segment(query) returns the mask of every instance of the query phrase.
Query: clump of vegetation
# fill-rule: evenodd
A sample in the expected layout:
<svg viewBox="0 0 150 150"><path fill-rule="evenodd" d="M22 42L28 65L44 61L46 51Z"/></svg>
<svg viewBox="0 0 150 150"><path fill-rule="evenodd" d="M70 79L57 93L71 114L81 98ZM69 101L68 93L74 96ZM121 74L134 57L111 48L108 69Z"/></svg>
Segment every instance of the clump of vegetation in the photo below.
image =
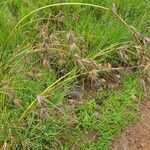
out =
<svg viewBox="0 0 150 150"><path fill-rule="evenodd" d="M135 0L138 6L132 1L128 3L116 0L113 4L109 0L102 1L100 6L100 1L90 0L77 2L72 0L62 3L56 3L59 1L38 1L35 5L35 0L27 1L15 1L2 1L0 11L1 18L0 23L1 30L0 43L0 91L1 119L0 147L4 149L97 149L107 149L112 138L129 124L135 120L139 109L139 100L143 98L143 93L140 82L144 88L144 91L148 93L150 71L149 42L150 44L148 21L150 15L148 13L148 2L144 1Z"/></svg>

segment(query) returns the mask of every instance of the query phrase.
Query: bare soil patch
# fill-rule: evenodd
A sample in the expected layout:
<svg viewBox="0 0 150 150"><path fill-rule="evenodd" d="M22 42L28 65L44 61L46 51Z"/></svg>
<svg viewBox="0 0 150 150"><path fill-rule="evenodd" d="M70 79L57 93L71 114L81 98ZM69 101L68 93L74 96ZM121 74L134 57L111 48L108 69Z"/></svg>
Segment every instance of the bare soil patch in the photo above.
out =
<svg viewBox="0 0 150 150"><path fill-rule="evenodd" d="M150 150L150 100L146 100L141 103L141 111L140 116L137 122L126 129L121 135L121 136L116 139L114 139L110 147L110 150Z"/></svg>

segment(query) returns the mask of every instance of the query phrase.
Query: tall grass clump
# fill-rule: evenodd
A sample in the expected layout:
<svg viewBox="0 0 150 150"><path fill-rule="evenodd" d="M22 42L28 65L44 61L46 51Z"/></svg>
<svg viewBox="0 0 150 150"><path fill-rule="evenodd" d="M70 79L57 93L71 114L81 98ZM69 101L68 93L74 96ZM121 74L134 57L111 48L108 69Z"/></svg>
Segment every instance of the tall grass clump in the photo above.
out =
<svg viewBox="0 0 150 150"><path fill-rule="evenodd" d="M0 104L1 104L0 117L1 123L0 144L1 149L76 149L107 149L110 141L114 135L118 133L136 118L139 109L138 104L143 95L140 84L141 80L146 93L149 82L149 72L150 68L149 47L150 39L147 37L150 35L149 28L149 2L136 0L130 2L115 0L113 3L108 0L101 1L97 0L78 1L70 0L63 2L58 1L36 0L25 1L14 0L10 1L2 1L0 11L1 18L0 23ZM94 138L88 139L86 133L94 134Z"/></svg>

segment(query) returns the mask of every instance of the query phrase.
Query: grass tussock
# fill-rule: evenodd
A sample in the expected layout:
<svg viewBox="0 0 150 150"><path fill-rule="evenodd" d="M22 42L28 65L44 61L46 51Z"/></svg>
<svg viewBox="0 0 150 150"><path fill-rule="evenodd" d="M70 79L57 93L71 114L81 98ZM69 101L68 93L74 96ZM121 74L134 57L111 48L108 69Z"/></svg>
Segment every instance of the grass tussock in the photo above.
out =
<svg viewBox="0 0 150 150"><path fill-rule="evenodd" d="M143 96L142 84L145 93L149 94L150 74L150 60L149 51L150 37L149 26L149 2L136 0L127 3L123 0L115 0L113 3L107 0L101 1L90 0L84 1L69 0L64 3L57 3L58 1L37 0L36 4L34 0L28 1L15 1L2 1L0 11L1 18L0 23L1 28L0 35L0 100L1 107L0 114L0 127L1 131L0 136L0 147L3 149L54 149L58 150L91 149L108 149L110 142L114 135L118 134L128 125L135 120L139 110L139 103Z"/></svg>

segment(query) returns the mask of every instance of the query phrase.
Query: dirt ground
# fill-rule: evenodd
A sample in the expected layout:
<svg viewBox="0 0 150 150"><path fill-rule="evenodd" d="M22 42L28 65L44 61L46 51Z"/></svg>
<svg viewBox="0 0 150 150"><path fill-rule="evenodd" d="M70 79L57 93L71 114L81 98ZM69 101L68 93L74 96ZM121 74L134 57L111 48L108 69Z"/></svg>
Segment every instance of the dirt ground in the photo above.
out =
<svg viewBox="0 0 150 150"><path fill-rule="evenodd" d="M111 146L110 150L150 150L150 100L146 100L141 103L141 113L139 118L137 122L126 129L118 139L114 139Z"/></svg>

